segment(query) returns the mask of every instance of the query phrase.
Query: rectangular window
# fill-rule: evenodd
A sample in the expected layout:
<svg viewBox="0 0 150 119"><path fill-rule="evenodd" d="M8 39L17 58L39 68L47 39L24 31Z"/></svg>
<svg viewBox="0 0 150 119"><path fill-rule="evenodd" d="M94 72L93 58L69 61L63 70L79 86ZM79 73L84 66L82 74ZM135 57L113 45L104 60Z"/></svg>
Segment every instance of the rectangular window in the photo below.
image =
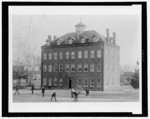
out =
<svg viewBox="0 0 150 119"><path fill-rule="evenodd" d="M71 59L75 59L75 52L71 52Z"/></svg>
<svg viewBox="0 0 150 119"><path fill-rule="evenodd" d="M59 86L63 86L63 79L61 77L59 80Z"/></svg>
<svg viewBox="0 0 150 119"><path fill-rule="evenodd" d="M53 82L53 86L57 86L57 78L54 78Z"/></svg>
<svg viewBox="0 0 150 119"><path fill-rule="evenodd" d="M101 64L99 64L101 63L97 64L97 72L101 72Z"/></svg>
<svg viewBox="0 0 150 119"><path fill-rule="evenodd" d="M88 64L84 64L84 72L88 72Z"/></svg>
<svg viewBox="0 0 150 119"><path fill-rule="evenodd" d="M97 53L97 57L100 58L101 58L101 50L98 50Z"/></svg>
<svg viewBox="0 0 150 119"><path fill-rule="evenodd" d="M97 81L97 87L101 87L101 83L99 78Z"/></svg>
<svg viewBox="0 0 150 119"><path fill-rule="evenodd" d="M94 87L95 84L94 79L91 79L90 82L90 87Z"/></svg>
<svg viewBox="0 0 150 119"><path fill-rule="evenodd" d="M94 52L95 54L94 50L91 50L91 58L95 58L95 55Z"/></svg>
<svg viewBox="0 0 150 119"><path fill-rule="evenodd" d="M65 69L66 72L69 72L69 66L70 65L66 64Z"/></svg>
<svg viewBox="0 0 150 119"><path fill-rule="evenodd" d="M47 58L47 53L43 53L43 59L46 60Z"/></svg>
<svg viewBox="0 0 150 119"><path fill-rule="evenodd" d="M73 63L71 66L71 72L75 72L75 65Z"/></svg>
<svg viewBox="0 0 150 119"><path fill-rule="evenodd" d="M81 79L78 79L78 86L81 86L82 84L82 83Z"/></svg>
<svg viewBox="0 0 150 119"><path fill-rule="evenodd" d="M80 64L78 64L78 72L82 72L82 65Z"/></svg>
<svg viewBox="0 0 150 119"><path fill-rule="evenodd" d="M63 52L60 52L59 55L59 59L63 59Z"/></svg>
<svg viewBox="0 0 150 119"><path fill-rule="evenodd" d="M84 58L88 58L88 51L84 51Z"/></svg>
<svg viewBox="0 0 150 119"><path fill-rule="evenodd" d="M84 82L84 87L88 87L88 79L85 79Z"/></svg>
<svg viewBox="0 0 150 119"><path fill-rule="evenodd" d="M57 72L57 65L54 65L54 72Z"/></svg>
<svg viewBox="0 0 150 119"><path fill-rule="evenodd" d="M49 60L53 59L52 58L52 53L49 53Z"/></svg>
<svg viewBox="0 0 150 119"><path fill-rule="evenodd" d="M57 60L57 53L54 53L54 60Z"/></svg>
<svg viewBox="0 0 150 119"><path fill-rule="evenodd" d="M46 78L43 78L43 85L46 85Z"/></svg>
<svg viewBox="0 0 150 119"><path fill-rule="evenodd" d="M50 77L49 80L48 85L51 86L52 86L52 79Z"/></svg>
<svg viewBox="0 0 150 119"><path fill-rule="evenodd" d="M69 52L66 52L66 59L69 59Z"/></svg>
<svg viewBox="0 0 150 119"><path fill-rule="evenodd" d="M52 72L52 65L49 65L49 72Z"/></svg>
<svg viewBox="0 0 150 119"><path fill-rule="evenodd" d="M78 58L81 59L82 57L82 51L78 51Z"/></svg>
<svg viewBox="0 0 150 119"><path fill-rule="evenodd" d="M94 72L94 67L95 69L94 65L95 64L90 64L90 72Z"/></svg>
<svg viewBox="0 0 150 119"><path fill-rule="evenodd" d="M45 65L43 65L43 72L46 72L47 70L47 66Z"/></svg>
<svg viewBox="0 0 150 119"><path fill-rule="evenodd" d="M62 72L63 70L63 65L61 63L59 66L59 72Z"/></svg>

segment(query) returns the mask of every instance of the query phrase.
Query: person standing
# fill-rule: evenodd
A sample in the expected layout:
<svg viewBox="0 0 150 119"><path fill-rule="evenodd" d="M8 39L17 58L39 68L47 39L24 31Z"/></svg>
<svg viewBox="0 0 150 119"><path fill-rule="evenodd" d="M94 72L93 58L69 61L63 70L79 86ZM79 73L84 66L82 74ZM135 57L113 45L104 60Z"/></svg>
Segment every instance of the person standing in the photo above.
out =
<svg viewBox="0 0 150 119"><path fill-rule="evenodd" d="M86 96L90 95L89 94L89 90L87 89L85 89L86 93Z"/></svg>
<svg viewBox="0 0 150 119"><path fill-rule="evenodd" d="M56 102L57 102L56 97L56 92L54 92L53 94L52 92L51 98L51 102L54 97L55 101Z"/></svg>
<svg viewBox="0 0 150 119"><path fill-rule="evenodd" d="M19 86L17 84L15 90L15 95L18 93L19 96Z"/></svg>
<svg viewBox="0 0 150 119"><path fill-rule="evenodd" d="M71 98L73 98L73 94L75 91L72 87L71 92Z"/></svg>
<svg viewBox="0 0 150 119"><path fill-rule="evenodd" d="M32 94L34 94L34 86L33 84L31 88Z"/></svg>
<svg viewBox="0 0 150 119"><path fill-rule="evenodd" d="M45 88L46 87L42 86L42 94L44 98L45 92Z"/></svg>

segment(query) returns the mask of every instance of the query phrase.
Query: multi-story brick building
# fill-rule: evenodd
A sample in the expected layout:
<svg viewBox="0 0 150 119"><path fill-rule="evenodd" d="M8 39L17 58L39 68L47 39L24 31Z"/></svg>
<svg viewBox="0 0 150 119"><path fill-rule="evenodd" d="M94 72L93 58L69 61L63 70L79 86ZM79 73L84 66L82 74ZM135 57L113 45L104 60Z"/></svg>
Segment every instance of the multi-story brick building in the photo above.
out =
<svg viewBox="0 0 150 119"><path fill-rule="evenodd" d="M83 88L87 88L91 90L100 90L102 91L108 88L120 87L120 72L119 57L120 47L116 45L116 36L114 32L112 37L109 36L109 31L107 28L106 33L106 37L98 33L97 31L93 30L86 31L86 25L80 22L80 23L75 26L76 30L76 32L74 32L68 33L60 37L56 38L56 36L55 35L53 41L51 37L52 36L48 36L47 43L41 47L42 51L41 56L42 56L41 75L41 85L44 85L49 86L52 88L68 89L69 88L77 88L81 87Z"/></svg>

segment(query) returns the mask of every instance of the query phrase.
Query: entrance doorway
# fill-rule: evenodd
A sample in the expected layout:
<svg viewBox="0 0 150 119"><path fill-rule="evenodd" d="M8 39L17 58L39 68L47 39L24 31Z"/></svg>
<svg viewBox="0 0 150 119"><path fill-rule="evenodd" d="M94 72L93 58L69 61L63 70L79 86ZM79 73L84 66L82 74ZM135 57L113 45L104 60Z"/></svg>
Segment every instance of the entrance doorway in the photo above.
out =
<svg viewBox="0 0 150 119"><path fill-rule="evenodd" d="M69 89L73 88L72 87L72 81L70 77L69 78Z"/></svg>

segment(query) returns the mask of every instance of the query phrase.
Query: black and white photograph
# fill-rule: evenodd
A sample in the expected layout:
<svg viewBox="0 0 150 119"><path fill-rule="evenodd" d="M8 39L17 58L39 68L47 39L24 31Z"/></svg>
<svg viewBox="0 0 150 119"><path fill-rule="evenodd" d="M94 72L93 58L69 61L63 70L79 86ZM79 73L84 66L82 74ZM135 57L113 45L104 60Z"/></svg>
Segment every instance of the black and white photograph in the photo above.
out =
<svg viewBox="0 0 150 119"><path fill-rule="evenodd" d="M9 83L8 87L9 97L9 111L12 112L90 112L129 112L133 114L142 114L142 67L142 12L142 8L140 5L116 6L111 6L73 5L68 6L62 5L57 6L58 5L36 6L9 6L9 56L8 58L9 62Z"/></svg>

